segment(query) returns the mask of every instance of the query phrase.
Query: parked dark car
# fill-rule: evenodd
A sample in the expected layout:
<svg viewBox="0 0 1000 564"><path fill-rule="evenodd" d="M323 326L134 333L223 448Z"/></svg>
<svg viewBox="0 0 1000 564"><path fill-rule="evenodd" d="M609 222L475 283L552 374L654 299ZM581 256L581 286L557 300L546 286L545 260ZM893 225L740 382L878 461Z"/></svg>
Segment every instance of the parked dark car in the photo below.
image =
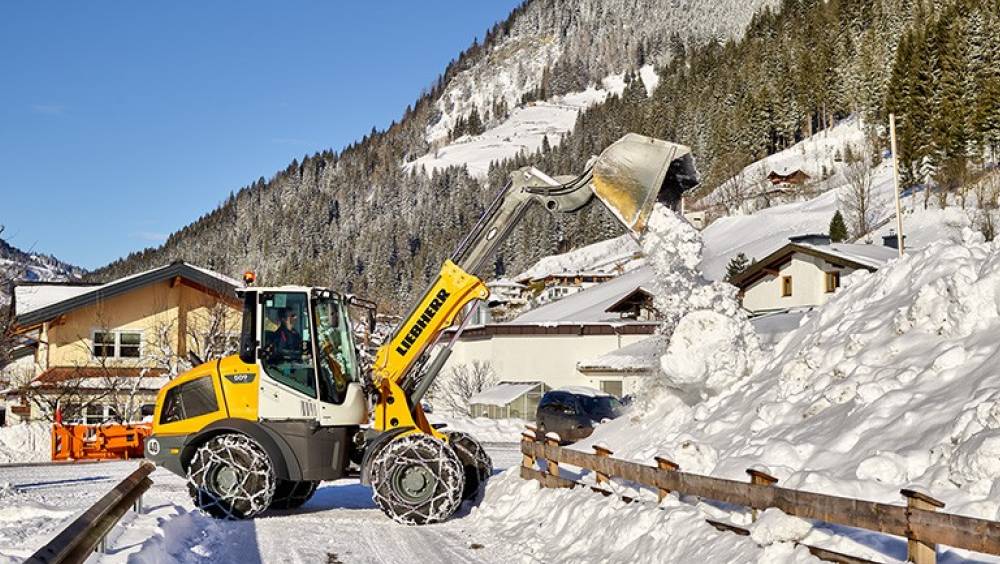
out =
<svg viewBox="0 0 1000 564"><path fill-rule="evenodd" d="M563 444L571 443L588 437L596 426L602 422L619 417L623 411L623 406L620 400L612 395L595 389L575 387L549 391L544 395L537 409L536 423L540 436L553 432L558 434Z"/></svg>

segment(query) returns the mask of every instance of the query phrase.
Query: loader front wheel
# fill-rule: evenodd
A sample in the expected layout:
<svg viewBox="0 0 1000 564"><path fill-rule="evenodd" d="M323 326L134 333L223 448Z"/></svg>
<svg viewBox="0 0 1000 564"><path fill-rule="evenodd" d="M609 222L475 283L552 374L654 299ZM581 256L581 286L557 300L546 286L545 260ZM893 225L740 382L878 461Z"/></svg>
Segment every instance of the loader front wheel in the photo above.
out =
<svg viewBox="0 0 1000 564"><path fill-rule="evenodd" d="M465 477L465 484L463 492L463 499L467 500L476 498L493 472L492 460L480 443L470 435L463 432L455 431L446 433L448 437L449 442L462 464Z"/></svg>
<svg viewBox="0 0 1000 564"><path fill-rule="evenodd" d="M188 465L187 471L189 492L195 505L207 514L220 519L245 519L254 517L267 509L272 504L277 482L273 465L268 455L256 441L246 435L231 433L213 437L198 448Z"/></svg>
<svg viewBox="0 0 1000 564"><path fill-rule="evenodd" d="M462 464L455 452L449 445L429 435L412 434L393 440L380 450L373 461L370 473L374 500L377 506L392 519L403 524L416 525L440 522L450 517L461 504L465 477Z"/></svg>

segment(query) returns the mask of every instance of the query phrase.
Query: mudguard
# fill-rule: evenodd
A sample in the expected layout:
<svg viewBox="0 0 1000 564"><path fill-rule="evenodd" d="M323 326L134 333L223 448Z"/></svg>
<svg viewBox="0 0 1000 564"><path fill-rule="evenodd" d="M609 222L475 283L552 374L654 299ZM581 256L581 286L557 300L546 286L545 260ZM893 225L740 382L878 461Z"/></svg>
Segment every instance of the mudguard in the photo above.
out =
<svg viewBox="0 0 1000 564"><path fill-rule="evenodd" d="M199 446L212 437L227 432L237 432L249 436L258 442L271 459L277 477L281 479L296 480L302 480L302 472L298 465L298 461L291 448L280 435L255 422L233 418L229 418L217 421L207 426L188 440L181 455L181 462L185 468Z"/></svg>

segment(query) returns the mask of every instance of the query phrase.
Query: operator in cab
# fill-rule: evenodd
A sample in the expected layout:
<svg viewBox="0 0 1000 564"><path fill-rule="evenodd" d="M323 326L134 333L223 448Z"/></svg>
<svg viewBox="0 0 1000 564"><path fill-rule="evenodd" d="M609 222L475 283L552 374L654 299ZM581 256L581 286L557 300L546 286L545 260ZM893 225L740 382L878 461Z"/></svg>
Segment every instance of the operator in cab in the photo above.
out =
<svg viewBox="0 0 1000 564"><path fill-rule="evenodd" d="M298 319L298 313L291 308L285 308L280 312L279 323L279 327L272 333L272 354L282 357L289 358L300 357L303 351L303 339L296 327Z"/></svg>

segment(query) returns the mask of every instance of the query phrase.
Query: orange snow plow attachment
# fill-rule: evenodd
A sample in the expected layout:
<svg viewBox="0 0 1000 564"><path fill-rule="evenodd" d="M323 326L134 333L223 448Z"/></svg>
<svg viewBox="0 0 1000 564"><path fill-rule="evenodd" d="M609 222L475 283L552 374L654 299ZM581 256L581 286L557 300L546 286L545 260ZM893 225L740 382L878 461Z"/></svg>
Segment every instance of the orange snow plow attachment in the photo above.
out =
<svg viewBox="0 0 1000 564"><path fill-rule="evenodd" d="M142 458L144 454L143 449L144 439L151 434L151 424L65 425L56 422L52 427L52 461L83 460L105 460Z"/></svg>

